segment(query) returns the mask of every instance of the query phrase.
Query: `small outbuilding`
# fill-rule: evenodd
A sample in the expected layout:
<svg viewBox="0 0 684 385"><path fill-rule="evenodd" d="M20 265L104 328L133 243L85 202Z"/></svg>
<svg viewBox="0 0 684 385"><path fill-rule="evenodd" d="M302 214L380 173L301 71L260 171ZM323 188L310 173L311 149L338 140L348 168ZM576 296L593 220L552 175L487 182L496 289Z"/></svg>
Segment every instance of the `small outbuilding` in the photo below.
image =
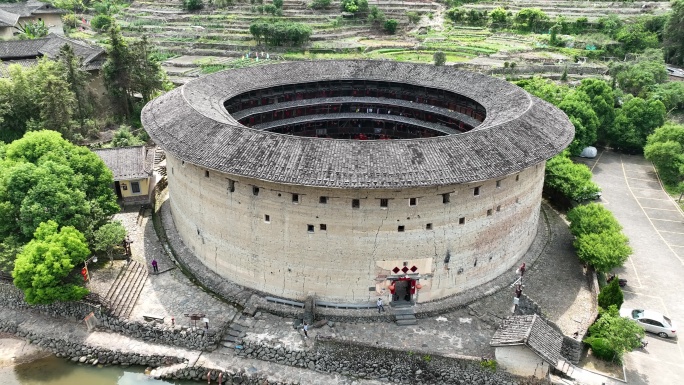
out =
<svg viewBox="0 0 684 385"><path fill-rule="evenodd" d="M561 352L563 341L562 334L549 325L540 315L530 315L512 316L505 319L495 333L489 345L495 348L495 357L498 364L508 372L519 376L543 378L547 377L551 368L555 368L564 362Z"/></svg>
<svg viewBox="0 0 684 385"><path fill-rule="evenodd" d="M63 30L61 17L66 11L55 7L51 4L32 0L21 2L8 2L0 4L0 38L4 39L8 39L19 33L18 27L24 26L28 23L43 22L48 29L50 33L63 34Z"/></svg>
<svg viewBox="0 0 684 385"><path fill-rule="evenodd" d="M104 162L113 174L115 192L118 198L124 205L135 204L148 204L152 202L152 196L156 182L156 178L154 174L154 149L143 146L131 146L129 147L107 148L93 150Z"/></svg>

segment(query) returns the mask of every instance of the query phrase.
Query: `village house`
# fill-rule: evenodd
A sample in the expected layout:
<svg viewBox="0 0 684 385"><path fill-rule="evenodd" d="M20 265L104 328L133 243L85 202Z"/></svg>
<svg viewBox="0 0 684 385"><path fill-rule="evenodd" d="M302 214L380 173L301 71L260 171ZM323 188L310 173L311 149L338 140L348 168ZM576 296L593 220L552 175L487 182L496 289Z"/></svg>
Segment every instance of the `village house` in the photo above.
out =
<svg viewBox="0 0 684 385"><path fill-rule="evenodd" d="M490 345L495 348L495 357L498 364L509 373L525 377L533 376L537 378L546 378L552 368L562 365L565 361L561 354L563 342L563 336L546 322L538 314L530 315L512 316L505 319L490 341Z"/></svg>
<svg viewBox="0 0 684 385"><path fill-rule="evenodd" d="M63 29L61 17L65 12L61 9L57 8L50 4L32 0L26 2L6 3L0 3L0 38L5 39L9 39L20 32L16 27L26 24L28 22L37 22L42 21L48 29L50 33L63 34Z"/></svg>
<svg viewBox="0 0 684 385"><path fill-rule="evenodd" d="M114 185L113 187L118 199L124 206L134 204L148 204L152 202L152 196L156 182L156 178L154 172L154 149L142 146L136 146L98 149L92 151L99 156L113 173Z"/></svg>

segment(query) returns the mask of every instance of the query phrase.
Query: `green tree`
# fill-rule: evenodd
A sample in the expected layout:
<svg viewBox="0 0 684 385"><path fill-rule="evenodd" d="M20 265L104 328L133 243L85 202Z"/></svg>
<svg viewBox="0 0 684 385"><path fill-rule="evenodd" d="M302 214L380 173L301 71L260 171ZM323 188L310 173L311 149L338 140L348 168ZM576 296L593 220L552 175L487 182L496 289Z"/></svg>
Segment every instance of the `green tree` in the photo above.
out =
<svg viewBox="0 0 684 385"><path fill-rule="evenodd" d="M619 65L614 65L611 69L611 73L613 73L617 82L621 89L636 96L645 97L650 88L657 84L663 83L667 81L667 72L663 61L661 59L656 61L648 60L643 60L627 62Z"/></svg>
<svg viewBox="0 0 684 385"><path fill-rule="evenodd" d="M601 189L591 180L592 175L588 167L582 164L577 164L567 157L567 153L565 152L554 157L547 161L545 173L545 187L549 188L562 194L568 198L575 201L583 201L595 197Z"/></svg>
<svg viewBox="0 0 684 385"><path fill-rule="evenodd" d="M648 97L661 101L665 106L668 113L672 111L684 109L684 82L674 81L655 85L650 87L651 91Z"/></svg>
<svg viewBox="0 0 684 385"><path fill-rule="evenodd" d="M544 28L547 23L549 19L547 15L539 8L523 8L516 14L515 19L515 27L523 31L531 31L536 32Z"/></svg>
<svg viewBox="0 0 684 385"><path fill-rule="evenodd" d="M105 252L113 264L113 252L115 247L122 244L123 241L126 236L126 230L119 220L114 222L111 222L104 225L94 232L94 249L97 251Z"/></svg>
<svg viewBox="0 0 684 385"><path fill-rule="evenodd" d="M99 14L92 18L90 23L91 27L97 31L101 32L109 30L112 25L114 24L114 20L111 16L103 14Z"/></svg>
<svg viewBox="0 0 684 385"><path fill-rule="evenodd" d="M632 252L632 250L628 245L628 238L620 232L610 231L599 233L590 233L582 234L576 238L574 245L578 256L580 260L591 265L599 272L605 273L617 267L622 266Z"/></svg>
<svg viewBox="0 0 684 385"><path fill-rule="evenodd" d="M114 134L111 143L112 147L123 147L140 145L145 143L137 137L131 133L131 127L127 125L121 125L118 130Z"/></svg>
<svg viewBox="0 0 684 385"><path fill-rule="evenodd" d="M625 353L633 350L641 346L641 341L644 337L645 333L643 329L632 320L620 316L618 308L613 305L607 309L599 311L599 317L595 323L589 328L589 338L585 339L585 342L591 344L592 340L599 339L605 340L608 346L614 353L614 359L620 361Z"/></svg>
<svg viewBox="0 0 684 385"><path fill-rule="evenodd" d="M591 101L588 95L582 91L576 90L577 91L567 93L562 102L557 106L566 113L573 124L575 128L575 136L568 149L572 155L579 155L584 148L593 144L597 141L598 135L599 119L592 107Z"/></svg>
<svg viewBox="0 0 684 385"><path fill-rule="evenodd" d="M601 289L598 296L598 303L600 307L604 309L608 309L612 305L616 306L619 310L624 300L624 295L619 285L619 279L616 275L613 280L607 285L602 288Z"/></svg>
<svg viewBox="0 0 684 385"><path fill-rule="evenodd" d="M597 203L591 203L577 206L567 213L567 218L570 222L570 230L573 235L577 237L584 234L595 234L609 232L619 232L622 228L618 221L614 217L612 213L602 205Z"/></svg>
<svg viewBox="0 0 684 385"><path fill-rule="evenodd" d="M577 90L584 93L589 97L592 109L596 114L599 121L599 125L597 131L597 137L599 141L605 141L607 137L609 129L612 127L615 116L614 102L615 98L612 89L608 83L602 79L592 78L587 79L583 79Z"/></svg>
<svg viewBox="0 0 684 385"><path fill-rule="evenodd" d="M370 9L367 19L369 23L376 23L381 24L385 22L386 18L384 12L383 12L376 6L371 6Z"/></svg>
<svg viewBox="0 0 684 385"><path fill-rule="evenodd" d="M439 66L441 66L445 64L447 59L446 54L442 51L436 51L433 55L433 57L434 65Z"/></svg>
<svg viewBox="0 0 684 385"><path fill-rule="evenodd" d="M87 72L82 69L82 60L75 54L71 45L65 44L60 49L59 59L62 65L63 71L63 76L67 83L72 95L73 93L76 110L75 118L78 120L81 130L81 134L85 134L85 120L92 114L92 103L87 91L88 80L89 76Z"/></svg>
<svg viewBox="0 0 684 385"><path fill-rule="evenodd" d="M495 23L504 24L508 22L508 13L505 9L501 7L497 7L490 12L489 15L493 23Z"/></svg>
<svg viewBox="0 0 684 385"><path fill-rule="evenodd" d="M14 284L24 292L26 302L30 304L47 304L56 301L70 301L79 300L88 293L87 289L68 280L68 275L77 264L85 261L89 255L89 251L85 238L82 233L70 226L63 227L58 231L59 225L53 221L40 224L31 240L17 257L13 272Z"/></svg>
<svg viewBox="0 0 684 385"><path fill-rule="evenodd" d="M367 0L342 0L341 5L343 11L356 14L357 13L363 13L368 12L369 8Z"/></svg>
<svg viewBox="0 0 684 385"><path fill-rule="evenodd" d="M680 125L672 123L668 123L657 129L648 137L644 152L645 157L653 163L664 183L671 186L676 185L684 180L684 125Z"/></svg>
<svg viewBox="0 0 684 385"><path fill-rule="evenodd" d="M452 22L457 23L463 22L467 17L467 13L463 8L455 7L450 9L446 12L446 14L447 18L451 20Z"/></svg>
<svg viewBox="0 0 684 385"><path fill-rule="evenodd" d="M602 17L598 19L598 24L601 31L614 38L618 32L623 27L623 23L619 16L615 14L609 14L608 16Z"/></svg>
<svg viewBox="0 0 684 385"><path fill-rule="evenodd" d="M413 11L408 11L407 10L406 15L409 21L409 23L413 24L417 24L419 23L422 16L420 13Z"/></svg>
<svg viewBox="0 0 684 385"><path fill-rule="evenodd" d="M130 45L129 56L130 60L128 64L131 86L131 92L141 94L144 105L151 100L158 91L164 89L163 80L163 72L159 63L150 58L151 48L145 35L139 40Z"/></svg>
<svg viewBox="0 0 684 385"><path fill-rule="evenodd" d="M310 8L317 9L321 9L330 7L332 0L314 0L308 5Z"/></svg>
<svg viewBox="0 0 684 385"><path fill-rule="evenodd" d="M273 0L273 4L276 8L281 9L283 8L283 0Z"/></svg>
<svg viewBox="0 0 684 385"><path fill-rule="evenodd" d="M398 24L397 20L393 19L389 19L384 22L384 27L383 25L384 30L390 34L394 34L396 31Z"/></svg>
<svg viewBox="0 0 684 385"><path fill-rule="evenodd" d="M5 152L0 162L0 239L15 235L21 241L28 241L39 224L52 220L60 226L73 226L83 233L90 239L94 229L105 223L108 217L119 210L113 190L110 186L113 182L111 172L97 155L84 147L76 146L63 139L59 133L52 131L28 132L23 138L15 141L5 147Z"/></svg>
<svg viewBox="0 0 684 385"><path fill-rule="evenodd" d="M565 85L558 85L551 81L537 76L530 78L517 81L514 83L528 92L552 104L557 105L561 103L570 91L569 87Z"/></svg>
<svg viewBox="0 0 684 385"><path fill-rule="evenodd" d="M684 0L673 0L671 3L671 8L672 10L665 26L663 43L665 50L667 62L680 66L684 65Z"/></svg>
<svg viewBox="0 0 684 385"><path fill-rule="evenodd" d="M662 126L665 122L666 110L664 105L661 101L652 99L647 100L637 97L629 99L617 112L613 126L608 132L610 143L615 147L624 151L638 153L642 152L646 143L647 137L658 127Z"/></svg>
<svg viewBox="0 0 684 385"><path fill-rule="evenodd" d="M103 75L103 79L113 105L119 113L127 118L131 116L132 108L131 78L129 69L130 53L127 45L117 25L113 25L109 30L110 43L107 52L107 59L102 68Z"/></svg>

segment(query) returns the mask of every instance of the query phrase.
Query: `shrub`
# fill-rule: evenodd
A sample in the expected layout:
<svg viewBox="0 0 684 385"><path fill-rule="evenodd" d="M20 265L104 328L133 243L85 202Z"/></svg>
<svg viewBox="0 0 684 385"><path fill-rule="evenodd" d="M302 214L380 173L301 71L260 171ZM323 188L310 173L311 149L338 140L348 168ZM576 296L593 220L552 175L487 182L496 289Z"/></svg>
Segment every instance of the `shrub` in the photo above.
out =
<svg viewBox="0 0 684 385"><path fill-rule="evenodd" d="M622 266L632 252L632 248L628 246L628 238L620 232L615 231L609 232L582 234L575 240L574 245L580 260L591 265L598 271L603 272L607 272L617 267Z"/></svg>
<svg viewBox="0 0 684 385"><path fill-rule="evenodd" d="M420 13L413 11L408 11L407 10L406 15L409 21L409 23L415 24L419 23L419 22L421 18L422 17Z"/></svg>
<svg viewBox="0 0 684 385"><path fill-rule="evenodd" d="M601 189L591 180L592 174L588 167L582 164L576 164L569 159L565 151L547 161L545 175L545 187L562 194L569 199L580 202L597 197ZM509 66L512 68L514 63Z"/></svg>
<svg viewBox="0 0 684 385"><path fill-rule="evenodd" d="M390 34L394 34L396 31L398 24L397 20L393 19L389 19L385 21L384 26L384 30Z"/></svg>
<svg viewBox="0 0 684 385"><path fill-rule="evenodd" d="M442 51L436 51L433 55L433 57L434 65L439 66L443 66L446 62L446 54Z"/></svg>
<svg viewBox="0 0 684 385"><path fill-rule="evenodd" d="M584 342L590 345L593 353L595 357L608 361L613 360L617 356L617 352L611 347L609 342L606 338L602 338L588 337Z"/></svg>
<svg viewBox="0 0 684 385"><path fill-rule="evenodd" d="M263 6L263 11L264 13L268 13L272 15L275 15L277 9L278 9L275 5L271 4L267 4Z"/></svg>
<svg viewBox="0 0 684 385"><path fill-rule="evenodd" d="M194 11L202 9L204 5L202 0L183 0L182 7L182 9L189 11Z"/></svg>
<svg viewBox="0 0 684 385"><path fill-rule="evenodd" d="M78 27L79 21L75 14L71 13L62 16L62 21L64 25L70 29Z"/></svg>
<svg viewBox="0 0 684 385"><path fill-rule="evenodd" d="M607 285L602 288L598 296L598 303L601 308L608 309L611 305L615 305L619 309L624 301L624 296L622 291L619 285L619 281L616 275L613 280Z"/></svg>
<svg viewBox="0 0 684 385"><path fill-rule="evenodd" d="M100 32L108 30L112 25L114 21L112 17L108 15L100 14L101 15L96 15L91 21L91 27Z"/></svg>
<svg viewBox="0 0 684 385"><path fill-rule="evenodd" d="M573 235L578 236L591 233L616 232L621 231L622 227L615 218L610 210L606 209L603 205L596 203L591 203L584 205L580 205L574 208L567 213L567 218L570 222L570 230Z"/></svg>
<svg viewBox="0 0 684 385"><path fill-rule="evenodd" d="M283 0L273 0L273 5L277 8L282 9L283 5Z"/></svg>
<svg viewBox="0 0 684 385"><path fill-rule="evenodd" d="M371 6L370 9L367 19L369 23L384 23L386 19L385 14L376 6Z"/></svg>

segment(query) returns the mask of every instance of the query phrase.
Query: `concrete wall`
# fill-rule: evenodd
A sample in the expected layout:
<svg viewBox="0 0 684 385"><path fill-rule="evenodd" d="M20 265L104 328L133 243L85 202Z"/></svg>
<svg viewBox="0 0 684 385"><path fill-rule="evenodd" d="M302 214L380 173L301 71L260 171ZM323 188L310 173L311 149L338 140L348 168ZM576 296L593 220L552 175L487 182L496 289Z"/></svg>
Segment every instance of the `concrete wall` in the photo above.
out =
<svg viewBox="0 0 684 385"><path fill-rule="evenodd" d="M150 191L149 187L150 183L150 177L145 179L123 180L119 182L120 184L121 194L123 198L135 197L144 196L148 196ZM134 193L132 187L132 182L138 182L140 188L138 193Z"/></svg>
<svg viewBox="0 0 684 385"><path fill-rule="evenodd" d="M537 378L545 378L550 368L548 364L544 361L535 353L526 346L522 345L513 345L515 346L495 347L495 357L499 366L503 368L509 373L514 375L526 377L533 376Z"/></svg>
<svg viewBox="0 0 684 385"><path fill-rule="evenodd" d="M470 184L396 190L355 190L327 189L277 184L223 174L182 162L167 152L167 169L171 209L176 226L184 242L207 267L238 284L275 295L300 300L309 292L315 292L320 300L343 302L368 301L382 294L392 267L417 266L423 286L417 301L423 302L442 298L485 283L509 269L528 248L536 234L544 172L544 163L501 179L498 189L496 180ZM360 199L360 208L352 208L352 199ZM442 203L444 193L450 193L450 203ZM380 199L388 199L388 208L380 207ZM327 196L327 204L320 203L320 196ZM234 181L234 192L229 191L230 180ZM259 195L253 195L253 187L259 187ZM474 187L480 187L479 196L474 195ZM410 205L410 198L416 198L415 206ZM293 194L298 194L298 202L293 202ZM397 226L405 226L401 233Z"/></svg>

